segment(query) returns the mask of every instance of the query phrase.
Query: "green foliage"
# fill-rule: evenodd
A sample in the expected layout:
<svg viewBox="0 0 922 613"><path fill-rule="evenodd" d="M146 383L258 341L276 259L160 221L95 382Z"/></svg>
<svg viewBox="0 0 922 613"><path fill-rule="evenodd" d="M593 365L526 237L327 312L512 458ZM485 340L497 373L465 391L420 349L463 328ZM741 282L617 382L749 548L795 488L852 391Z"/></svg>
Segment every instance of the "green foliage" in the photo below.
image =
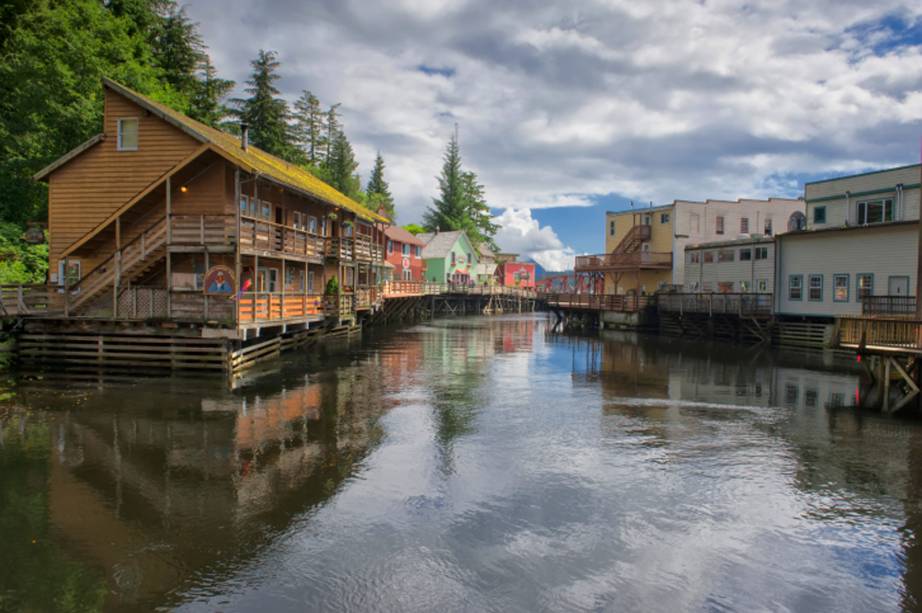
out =
<svg viewBox="0 0 922 613"><path fill-rule="evenodd" d="M412 234L417 235L426 232L426 230L424 227L417 224L408 224L403 226L403 228Z"/></svg>
<svg viewBox="0 0 922 613"><path fill-rule="evenodd" d="M217 73L209 58L206 56L199 65L196 84L190 102L189 114L192 118L217 128L221 126L231 111L222 102L234 87L235 81L218 78Z"/></svg>
<svg viewBox="0 0 922 613"><path fill-rule="evenodd" d="M492 248L496 248L493 238L498 228L491 220L489 206L486 202L483 186L479 183L475 172L463 170L459 144L456 132L449 141L443 160L442 172L439 178L439 196L433 199L433 206L428 209L424 215L423 222L428 231L442 230L446 231L461 230L465 232L475 248L485 243Z"/></svg>
<svg viewBox="0 0 922 613"><path fill-rule="evenodd" d="M319 99L309 91L304 90L300 98L295 102L294 125L294 135L297 143L303 150L309 165L315 167L327 158L328 145L329 141L326 134L325 123L327 118L321 107Z"/></svg>
<svg viewBox="0 0 922 613"><path fill-rule="evenodd" d="M160 70L163 80L176 91L186 94L190 99L198 87L197 71L201 64L208 59L204 44L195 24L187 16L184 9L172 5L154 30L152 45L155 64Z"/></svg>
<svg viewBox="0 0 922 613"><path fill-rule="evenodd" d="M16 224L5 222L0 222L0 284L27 284L44 283L47 277L48 251L47 244L34 245L26 243L21 239L22 229Z"/></svg>
<svg viewBox="0 0 922 613"><path fill-rule="evenodd" d="M337 277L334 276L329 279L326 285L325 290L325 295L329 296L338 295L339 293L339 286L338 282Z"/></svg>
<svg viewBox="0 0 922 613"><path fill-rule="evenodd" d="M238 118L249 126L251 144L270 153L294 163L303 162L303 156L294 144L294 140L289 123L289 110L286 101L280 97L280 92L275 83L279 78L278 69L280 65L276 52L259 49L257 58L251 62L253 71L245 89L250 97L233 100Z"/></svg>
<svg viewBox="0 0 922 613"><path fill-rule="evenodd" d="M389 189L389 185L384 177L384 171L385 165L382 155L378 152L374 164L365 192L367 199L366 206L376 212L381 209L385 210L385 215L391 220L395 219L395 212L394 201Z"/></svg>
<svg viewBox="0 0 922 613"><path fill-rule="evenodd" d="M329 179L328 183L344 194L355 199L362 199L359 177L356 173L358 165L352 147L344 133L340 131L335 136L330 149L331 153L326 168Z"/></svg>

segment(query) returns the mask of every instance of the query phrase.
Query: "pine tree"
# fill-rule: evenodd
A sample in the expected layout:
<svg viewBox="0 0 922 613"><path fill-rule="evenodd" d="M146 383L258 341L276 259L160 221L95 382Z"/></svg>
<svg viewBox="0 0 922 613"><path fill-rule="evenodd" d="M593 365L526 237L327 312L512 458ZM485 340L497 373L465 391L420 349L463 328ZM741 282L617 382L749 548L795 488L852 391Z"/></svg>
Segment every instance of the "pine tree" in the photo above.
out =
<svg viewBox="0 0 922 613"><path fill-rule="evenodd" d="M163 16L152 41L155 63L162 73L162 78L175 90L184 94L191 100L195 94L198 84L197 71L204 60L208 60L204 45L196 24L189 19L184 9L174 6L170 7L168 12Z"/></svg>
<svg viewBox="0 0 922 613"><path fill-rule="evenodd" d="M276 52L259 49L257 58L251 62L253 70L245 91L249 94L249 98L233 100L237 108L236 114L242 122L248 124L250 131L250 139L253 145L289 161L298 162L302 157L294 144L289 123L289 108L274 83L280 78L277 72L280 65Z"/></svg>
<svg viewBox="0 0 922 613"><path fill-rule="evenodd" d="M335 136L330 151L330 158L327 165L328 179L329 184L344 194L354 199L360 199L360 185L359 178L356 172L358 165L352 147L344 133L340 131Z"/></svg>
<svg viewBox="0 0 922 613"><path fill-rule="evenodd" d="M499 227L491 221L490 206L486 202L483 185L478 182L476 174L470 170L462 173L462 188L464 195L466 213L464 227L470 239L476 244L485 243L495 251L497 247L493 239Z"/></svg>
<svg viewBox="0 0 922 613"><path fill-rule="evenodd" d="M342 131L342 126L339 120L338 110L340 102L331 106L326 113L326 136L327 148L324 163L329 164L331 159L335 140Z"/></svg>
<svg viewBox="0 0 922 613"><path fill-rule="evenodd" d="M195 119L214 127L219 127L230 111L222 102L235 85L234 81L218 78L216 70L206 54L200 65L190 105L189 115Z"/></svg>
<svg viewBox="0 0 922 613"><path fill-rule="evenodd" d="M450 139L443 158L443 164L441 174L438 178L439 186L439 196L433 199L433 205L424 213L423 224L429 232L439 230L446 231L463 229L465 214L465 200L462 173L460 149L456 131Z"/></svg>
<svg viewBox="0 0 922 613"><path fill-rule="evenodd" d="M304 90L301 96L295 103L295 120L294 131L297 142L304 152L307 162L312 166L316 166L322 161L326 159L328 140L325 128L327 118L321 108L319 99L308 90Z"/></svg>
<svg viewBox="0 0 922 613"><path fill-rule="evenodd" d="M368 183L365 190L367 199L366 206L373 210L377 211L383 208L388 218L392 220L395 218L394 202L387 182L384 177L384 171L385 165L382 155L378 151Z"/></svg>

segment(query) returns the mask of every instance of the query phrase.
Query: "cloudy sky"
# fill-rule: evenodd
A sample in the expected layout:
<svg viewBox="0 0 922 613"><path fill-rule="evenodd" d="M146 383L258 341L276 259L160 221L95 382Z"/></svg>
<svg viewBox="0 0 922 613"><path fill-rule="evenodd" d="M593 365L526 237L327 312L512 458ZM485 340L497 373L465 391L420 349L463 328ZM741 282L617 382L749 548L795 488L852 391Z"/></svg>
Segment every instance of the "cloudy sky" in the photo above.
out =
<svg viewBox="0 0 922 613"><path fill-rule="evenodd" d="M774 0L730 1L580 0L540 3L521 0L391 0L385 4L354 0L186 0L187 12L198 22L221 75L243 83L259 47L280 53L283 93L293 101L303 89L310 89L326 104L341 101L347 133L354 145L365 177L376 150L383 152L401 223L417 222L434 194L444 146L454 124L458 122L465 165L478 173L503 228L498 238L501 247L528 254L548 269L568 267L573 254L602 250L604 211L626 208L629 201L663 203L675 199L730 198L798 195L805 180L919 161L922 130L922 3L885 0Z"/></svg>

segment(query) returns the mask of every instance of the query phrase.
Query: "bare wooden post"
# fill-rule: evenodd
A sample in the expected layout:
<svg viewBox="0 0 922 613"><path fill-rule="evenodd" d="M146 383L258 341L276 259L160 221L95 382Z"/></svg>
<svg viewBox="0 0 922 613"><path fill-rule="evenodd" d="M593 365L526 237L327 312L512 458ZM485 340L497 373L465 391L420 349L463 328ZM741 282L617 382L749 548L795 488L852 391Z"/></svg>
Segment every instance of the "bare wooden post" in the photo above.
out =
<svg viewBox="0 0 922 613"><path fill-rule="evenodd" d="M62 276L61 282L63 286L64 296L64 316L69 318L70 287L69 289L67 272L68 268L68 259L66 256L63 261Z"/></svg>
<svg viewBox="0 0 922 613"><path fill-rule="evenodd" d="M203 315L203 320L206 321L209 319L209 295L206 287L202 287L204 304ZM209 269L210 265L210 259L209 254L207 246L204 251L204 270L206 274Z"/></svg>
<svg viewBox="0 0 922 613"><path fill-rule="evenodd" d="M285 295L286 273L286 261L283 256L281 263L281 277L280 281L281 287L281 304L280 306L281 312L280 315L283 320L285 316Z"/></svg>
<svg viewBox="0 0 922 613"><path fill-rule="evenodd" d="M235 216L236 228L235 251L235 276L238 298L235 311L235 323L239 324L240 316L240 300L242 300L242 293L240 289L242 285L241 245L240 241L242 224L240 204L241 197L240 170L238 166L234 173L234 194L235 198L234 205L236 211Z"/></svg>
<svg viewBox="0 0 922 613"><path fill-rule="evenodd" d="M112 315L113 319L117 319L118 315L118 297L121 283L122 263L122 253L120 249L115 254L115 268L113 286L113 311Z"/></svg>
<svg viewBox="0 0 922 613"><path fill-rule="evenodd" d="M172 320L172 281L171 254L170 250L172 241L172 222L171 218L172 200L171 176L167 176L166 181L166 196L165 200L166 212L166 246L165 250L166 266L166 283L167 293L166 297L167 307L167 318Z"/></svg>

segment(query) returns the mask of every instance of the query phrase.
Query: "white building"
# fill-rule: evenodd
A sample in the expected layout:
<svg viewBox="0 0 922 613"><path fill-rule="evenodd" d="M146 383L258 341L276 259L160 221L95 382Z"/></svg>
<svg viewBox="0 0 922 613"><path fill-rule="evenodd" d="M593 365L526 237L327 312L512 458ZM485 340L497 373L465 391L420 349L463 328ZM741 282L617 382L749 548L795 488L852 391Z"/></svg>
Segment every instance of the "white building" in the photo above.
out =
<svg viewBox="0 0 922 613"><path fill-rule="evenodd" d="M920 164L907 166L805 184L807 230L785 234L777 238L775 309L781 315L824 317L862 314L862 298L869 296L898 296L910 299L915 295L917 274L920 195Z"/></svg>
<svg viewBox="0 0 922 613"><path fill-rule="evenodd" d="M684 283L684 291L706 293L714 292L729 293L772 293L774 285L774 260L775 250L773 237L757 236L730 241L713 242L687 246L685 250Z"/></svg>

